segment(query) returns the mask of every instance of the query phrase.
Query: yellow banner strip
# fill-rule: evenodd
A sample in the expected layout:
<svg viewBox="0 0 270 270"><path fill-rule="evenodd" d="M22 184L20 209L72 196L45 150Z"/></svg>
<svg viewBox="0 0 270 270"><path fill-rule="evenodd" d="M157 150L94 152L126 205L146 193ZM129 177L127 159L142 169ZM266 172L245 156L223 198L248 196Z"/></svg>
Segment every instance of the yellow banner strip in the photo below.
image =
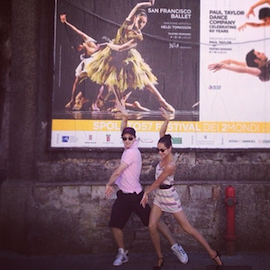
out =
<svg viewBox="0 0 270 270"><path fill-rule="evenodd" d="M171 121L169 124L167 131L170 132L190 132L229 133L270 133L270 122L193 122ZM111 132L120 130L120 120L98 120L58 119L52 119L52 131L111 131ZM136 129L136 131L145 132L158 132L163 122L164 121L129 121L128 124Z"/></svg>

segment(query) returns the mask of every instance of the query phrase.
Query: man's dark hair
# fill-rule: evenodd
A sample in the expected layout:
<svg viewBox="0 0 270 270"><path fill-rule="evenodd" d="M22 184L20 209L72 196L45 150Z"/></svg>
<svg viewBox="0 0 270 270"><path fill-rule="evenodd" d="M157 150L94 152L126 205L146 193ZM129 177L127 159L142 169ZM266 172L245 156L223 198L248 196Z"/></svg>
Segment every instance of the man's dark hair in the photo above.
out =
<svg viewBox="0 0 270 270"><path fill-rule="evenodd" d="M252 67L258 67L258 63L255 63L255 60L258 59L254 53L255 50L253 48L251 51L247 53L246 58L246 62L247 66Z"/></svg>
<svg viewBox="0 0 270 270"><path fill-rule="evenodd" d="M259 19L262 20L268 17L270 17L270 8L261 8L259 11Z"/></svg>

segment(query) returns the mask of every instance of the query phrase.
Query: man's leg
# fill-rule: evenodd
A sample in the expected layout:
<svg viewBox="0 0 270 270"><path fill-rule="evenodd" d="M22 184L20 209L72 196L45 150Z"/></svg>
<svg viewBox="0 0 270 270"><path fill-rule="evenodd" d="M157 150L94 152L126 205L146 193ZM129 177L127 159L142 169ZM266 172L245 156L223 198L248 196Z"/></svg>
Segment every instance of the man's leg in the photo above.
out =
<svg viewBox="0 0 270 270"><path fill-rule="evenodd" d="M128 220L132 212L129 208L126 200L129 195L127 194L123 194L123 192L118 190L117 194L117 198L114 203L111 214L110 223L109 221L109 226L112 230L114 238L118 247L118 253L114 262L113 263L114 266L119 266L126 262L128 262L128 252L124 247L124 238L122 228L125 228L124 227Z"/></svg>
<svg viewBox="0 0 270 270"><path fill-rule="evenodd" d="M115 240L118 247L118 248L122 248L125 249L124 244L124 238L123 231L121 229L117 228L112 228L113 235Z"/></svg>

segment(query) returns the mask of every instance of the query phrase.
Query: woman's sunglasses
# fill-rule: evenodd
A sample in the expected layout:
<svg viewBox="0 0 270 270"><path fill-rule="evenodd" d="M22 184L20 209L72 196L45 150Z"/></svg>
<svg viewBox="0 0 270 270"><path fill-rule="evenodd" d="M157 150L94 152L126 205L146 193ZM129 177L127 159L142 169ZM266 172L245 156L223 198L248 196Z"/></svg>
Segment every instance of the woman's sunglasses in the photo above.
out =
<svg viewBox="0 0 270 270"><path fill-rule="evenodd" d="M122 140L125 141L127 140L131 141L135 138L133 137L122 137Z"/></svg>
<svg viewBox="0 0 270 270"><path fill-rule="evenodd" d="M157 148L158 153L159 152L163 152L162 153L166 151L167 148L163 149L161 149Z"/></svg>

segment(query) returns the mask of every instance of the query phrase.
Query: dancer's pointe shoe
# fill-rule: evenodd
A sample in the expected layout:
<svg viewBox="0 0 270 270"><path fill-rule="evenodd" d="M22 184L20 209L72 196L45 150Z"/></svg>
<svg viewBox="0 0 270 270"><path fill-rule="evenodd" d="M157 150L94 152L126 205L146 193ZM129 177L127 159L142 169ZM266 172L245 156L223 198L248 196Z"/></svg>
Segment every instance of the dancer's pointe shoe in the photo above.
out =
<svg viewBox="0 0 270 270"><path fill-rule="evenodd" d="M109 108L108 110L112 112L113 113L115 113L120 112L118 108Z"/></svg>
<svg viewBox="0 0 270 270"><path fill-rule="evenodd" d="M164 258L162 257L160 258L158 258L157 263L158 264L154 266L153 269L154 270L160 270L162 267L164 263Z"/></svg>
<svg viewBox="0 0 270 270"><path fill-rule="evenodd" d="M217 266L222 266L223 264L223 263L220 258L221 256L219 252L217 250L216 252L216 256L211 259L216 263Z"/></svg>
<svg viewBox="0 0 270 270"><path fill-rule="evenodd" d="M164 100L162 101L160 101L160 105L166 110L172 113L175 113L175 109L168 103Z"/></svg>
<svg viewBox="0 0 270 270"><path fill-rule="evenodd" d="M94 111L100 111L100 109L98 108L96 103L93 103L91 106L91 110Z"/></svg>
<svg viewBox="0 0 270 270"><path fill-rule="evenodd" d="M74 103L75 102L71 101L65 105L65 109L71 110L72 106L73 108Z"/></svg>
<svg viewBox="0 0 270 270"><path fill-rule="evenodd" d="M77 111L81 110L81 109L83 105L84 104L88 102L89 102L89 100L84 98L83 96L82 98L78 99L76 99L75 104L72 109L73 110L77 110Z"/></svg>
<svg viewBox="0 0 270 270"><path fill-rule="evenodd" d="M132 105L133 108L137 108L143 111L147 112L151 111L147 108L142 106L141 105L138 101L135 101Z"/></svg>

